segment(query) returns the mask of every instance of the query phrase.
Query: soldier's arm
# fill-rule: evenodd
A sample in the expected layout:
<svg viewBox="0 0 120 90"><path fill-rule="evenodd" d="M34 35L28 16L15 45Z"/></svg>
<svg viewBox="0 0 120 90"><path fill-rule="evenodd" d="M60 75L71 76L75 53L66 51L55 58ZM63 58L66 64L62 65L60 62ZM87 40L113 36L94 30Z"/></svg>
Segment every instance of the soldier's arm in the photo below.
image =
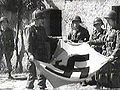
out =
<svg viewBox="0 0 120 90"><path fill-rule="evenodd" d="M89 41L90 36L88 30L86 30L86 36L84 37L86 37L84 41Z"/></svg>
<svg viewBox="0 0 120 90"><path fill-rule="evenodd" d="M93 41L92 43L95 45L100 45L104 44L104 42L102 38L94 40Z"/></svg>
<svg viewBox="0 0 120 90"><path fill-rule="evenodd" d="M116 44L116 46L112 54L112 56L117 57L120 55L120 31L117 31Z"/></svg>
<svg viewBox="0 0 120 90"><path fill-rule="evenodd" d="M106 42L104 42L105 35L101 36L100 38L93 40L94 39L90 39L90 44L93 45L102 45Z"/></svg>
<svg viewBox="0 0 120 90"><path fill-rule="evenodd" d="M68 40L70 40L72 35L71 31L68 36Z"/></svg>

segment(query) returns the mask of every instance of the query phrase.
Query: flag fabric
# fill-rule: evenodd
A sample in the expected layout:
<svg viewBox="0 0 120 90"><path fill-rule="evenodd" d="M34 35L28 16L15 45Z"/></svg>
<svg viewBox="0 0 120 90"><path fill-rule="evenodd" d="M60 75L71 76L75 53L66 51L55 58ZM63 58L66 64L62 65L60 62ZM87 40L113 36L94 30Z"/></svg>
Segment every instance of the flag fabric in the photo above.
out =
<svg viewBox="0 0 120 90"><path fill-rule="evenodd" d="M57 49L56 50L54 54L55 61L54 62L61 60L61 63L60 61L59 65L63 65L66 66L68 62L69 58L76 56L76 57L80 56L78 57L83 57L85 58L80 58L80 60L78 60L75 62L75 66L73 66L79 68L90 67L89 74L90 74L96 71L102 67L105 63L107 60L108 62L108 57L105 56L97 52L92 48L91 48L89 44L85 43L78 44L76 43L65 43L62 39L60 40L59 40ZM82 59L84 60L81 60Z"/></svg>
<svg viewBox="0 0 120 90"><path fill-rule="evenodd" d="M54 59L52 63L49 64L45 63L35 60L35 63L37 67L37 73L39 73L44 74L47 79L49 79L50 82L53 83L53 86L56 87L67 84L72 83L76 83L81 81L84 80L89 77L103 66L108 59L109 58L102 55L97 52L86 43L79 43L81 44L75 43L66 43L61 39L60 39L57 46L56 50L53 56ZM56 79L57 81L55 84Z"/></svg>

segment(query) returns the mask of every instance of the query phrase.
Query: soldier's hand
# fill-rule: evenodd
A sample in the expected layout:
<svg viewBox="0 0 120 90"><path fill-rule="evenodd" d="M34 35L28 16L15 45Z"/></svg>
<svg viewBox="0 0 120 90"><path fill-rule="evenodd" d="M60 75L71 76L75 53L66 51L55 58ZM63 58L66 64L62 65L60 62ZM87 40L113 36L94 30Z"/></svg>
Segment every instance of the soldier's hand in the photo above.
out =
<svg viewBox="0 0 120 90"><path fill-rule="evenodd" d="M30 61L33 61L34 60L34 56L32 55L30 55L29 58Z"/></svg>
<svg viewBox="0 0 120 90"><path fill-rule="evenodd" d="M77 42L82 43L83 43L83 40L80 40Z"/></svg>
<svg viewBox="0 0 120 90"><path fill-rule="evenodd" d="M90 41L85 42L90 45Z"/></svg>
<svg viewBox="0 0 120 90"><path fill-rule="evenodd" d="M114 56L112 55L110 57L109 55L109 60L107 61L112 62L114 61Z"/></svg>

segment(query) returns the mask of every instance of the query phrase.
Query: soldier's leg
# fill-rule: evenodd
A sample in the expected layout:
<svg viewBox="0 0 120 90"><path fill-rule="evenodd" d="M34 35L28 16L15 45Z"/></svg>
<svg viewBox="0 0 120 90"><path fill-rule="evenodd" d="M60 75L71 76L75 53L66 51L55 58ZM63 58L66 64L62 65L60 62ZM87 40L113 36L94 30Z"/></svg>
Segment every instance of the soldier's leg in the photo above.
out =
<svg viewBox="0 0 120 90"><path fill-rule="evenodd" d="M13 55L13 54L12 50L11 52L5 52L5 56L7 65L8 70L9 78L13 78L11 76L12 67L11 63L11 59Z"/></svg>
<svg viewBox="0 0 120 90"><path fill-rule="evenodd" d="M44 75L38 75L38 84L40 89L45 89L46 87L46 77L45 79Z"/></svg>
<svg viewBox="0 0 120 90"><path fill-rule="evenodd" d="M96 73L96 81L97 87L96 88L100 89L100 85L99 80L100 79L99 76L100 74L99 69Z"/></svg>
<svg viewBox="0 0 120 90"><path fill-rule="evenodd" d="M118 59L116 59L113 64L112 77L111 79L112 83L112 87L115 88L120 88L120 62L119 61L120 59L116 60Z"/></svg>
<svg viewBox="0 0 120 90"><path fill-rule="evenodd" d="M112 75L112 63L109 63L108 66L107 76L108 80L108 87L112 87L112 79L111 81Z"/></svg>
<svg viewBox="0 0 120 90"><path fill-rule="evenodd" d="M34 82L36 78L36 69L35 64L31 61L29 61L28 66L27 66L29 74L28 73L27 82L26 88L31 89L35 88L34 87Z"/></svg>
<svg viewBox="0 0 120 90"><path fill-rule="evenodd" d="M41 48L37 50L36 57L35 55L36 59L37 59L44 62L48 62L47 50L46 50L45 46L41 46L42 48L41 50ZM46 79L44 75L40 74L38 74L38 84L40 89L45 89L46 87ZM41 52L40 53L40 51L41 51Z"/></svg>
<svg viewBox="0 0 120 90"><path fill-rule="evenodd" d="M100 69L99 76L99 81L100 87L106 87L108 82L108 79L106 73L108 72L107 68L108 70L108 65L107 64L105 65Z"/></svg>

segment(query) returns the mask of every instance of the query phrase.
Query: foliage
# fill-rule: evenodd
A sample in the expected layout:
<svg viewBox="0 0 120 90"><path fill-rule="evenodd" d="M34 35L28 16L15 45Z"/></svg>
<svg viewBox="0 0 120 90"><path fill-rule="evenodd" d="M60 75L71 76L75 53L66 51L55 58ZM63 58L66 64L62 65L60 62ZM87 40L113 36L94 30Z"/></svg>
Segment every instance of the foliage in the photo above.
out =
<svg viewBox="0 0 120 90"><path fill-rule="evenodd" d="M4 7L5 7L6 10L14 12L18 12L16 11L18 10L22 7L24 7L29 10L30 10L37 7L37 2L39 1L40 3L41 0L0 0L0 5Z"/></svg>

